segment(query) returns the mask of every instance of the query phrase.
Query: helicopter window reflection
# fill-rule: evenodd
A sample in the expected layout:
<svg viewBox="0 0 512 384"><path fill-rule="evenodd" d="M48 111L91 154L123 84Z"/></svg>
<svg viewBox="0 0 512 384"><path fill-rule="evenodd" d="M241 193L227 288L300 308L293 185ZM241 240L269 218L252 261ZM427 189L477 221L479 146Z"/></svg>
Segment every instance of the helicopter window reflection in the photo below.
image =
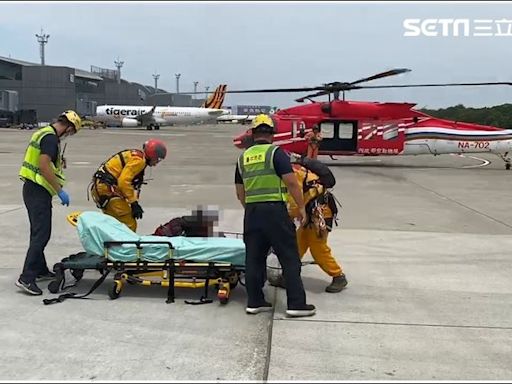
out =
<svg viewBox="0 0 512 384"><path fill-rule="evenodd" d="M398 127L393 127L389 129L388 129L383 132L383 139L386 140L393 140L397 138L398 136Z"/></svg>
<svg viewBox="0 0 512 384"><path fill-rule="evenodd" d="M334 123L330 122L322 122L321 125L321 132L324 139L333 139L334 137Z"/></svg>
<svg viewBox="0 0 512 384"><path fill-rule="evenodd" d="M339 126L339 131L338 138L341 139L352 139L353 137L353 124L351 123L340 123Z"/></svg>

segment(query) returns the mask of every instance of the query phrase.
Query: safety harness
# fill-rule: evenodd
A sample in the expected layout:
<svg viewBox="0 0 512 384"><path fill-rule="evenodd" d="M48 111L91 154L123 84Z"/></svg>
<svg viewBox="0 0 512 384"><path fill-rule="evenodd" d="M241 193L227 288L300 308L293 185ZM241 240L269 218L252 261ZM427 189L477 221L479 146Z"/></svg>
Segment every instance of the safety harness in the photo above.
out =
<svg viewBox="0 0 512 384"><path fill-rule="evenodd" d="M308 219L304 227L313 226L315 224L314 220L317 219L318 232L318 236L322 237L322 232L326 230L330 232L334 223L338 227L338 206L343 207L339 201L334 195L329 187L334 184L331 180L324 182L324 175L319 175L309 168L310 163L303 161L296 161L306 170L303 182L302 189L304 194L308 192L310 189L315 188L315 184L323 185L324 191L320 194L308 202L305 207ZM323 208L324 204L328 206L332 213L332 218L324 219ZM308 177L310 172L319 177L319 180L308 181Z"/></svg>
<svg viewBox="0 0 512 384"><path fill-rule="evenodd" d="M121 163L121 167L124 168L126 164L126 160L124 158L123 153L130 149L126 149L115 154L102 163L98 169L94 174L88 190L87 199L90 200L89 192L91 192L94 201L99 209L104 209L109 203L112 198L122 198L122 196L117 189L118 182L117 178L108 171L106 167L107 163L117 156L119 157ZM144 170L134 178L132 183L135 189L139 192L144 180ZM110 191L110 195L100 194L98 188L98 182L107 185Z"/></svg>

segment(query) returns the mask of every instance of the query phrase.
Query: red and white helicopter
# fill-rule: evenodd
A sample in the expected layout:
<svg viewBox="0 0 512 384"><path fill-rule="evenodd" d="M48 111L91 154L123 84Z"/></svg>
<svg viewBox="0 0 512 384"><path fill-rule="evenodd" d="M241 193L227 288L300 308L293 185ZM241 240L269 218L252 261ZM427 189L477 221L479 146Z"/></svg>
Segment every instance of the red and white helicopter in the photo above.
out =
<svg viewBox="0 0 512 384"><path fill-rule="evenodd" d="M349 83L335 82L316 87L268 89L231 91L226 93L267 93L290 92L318 92L296 99L297 103L309 100L310 104L281 109L272 115L276 129L273 142L288 151L299 154L306 154L307 146L304 136L315 125L320 127L323 139L320 144L319 155L349 155L370 156L395 155L489 153L495 154L504 160L506 169L511 169L512 137L512 130L489 126L439 119L413 109L414 103L370 102L345 101L345 92L360 89L467 86L512 85L510 82L460 83L364 86L358 84L407 72L410 69L394 69ZM245 148L253 142L250 129L233 139L234 146ZM330 100L323 102L316 102L311 98L328 95ZM341 92L343 96L342 100L338 99Z"/></svg>

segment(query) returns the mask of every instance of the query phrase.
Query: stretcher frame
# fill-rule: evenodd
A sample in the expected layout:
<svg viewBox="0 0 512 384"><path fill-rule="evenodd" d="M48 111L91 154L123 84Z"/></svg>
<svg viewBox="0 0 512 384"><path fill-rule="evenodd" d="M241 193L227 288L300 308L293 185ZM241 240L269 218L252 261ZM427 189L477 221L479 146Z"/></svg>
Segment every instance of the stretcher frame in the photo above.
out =
<svg viewBox="0 0 512 384"><path fill-rule="evenodd" d="M113 283L108 290L109 297L113 300L118 298L126 284L146 286L157 285L167 288L167 296L166 303L175 303L175 288L205 288L199 301L184 301L188 304L202 304L214 302L209 297L209 287L214 286L217 290L217 298L221 304L228 304L231 291L236 287L246 267L238 266L224 262L196 262L173 258L172 250L174 249L171 241L108 241L104 244L104 251L103 260L95 265L94 268L66 268L63 262L56 263L53 269L56 277L48 286L49 292L58 293L65 282L64 276L65 270L69 269L77 281L81 280L84 271L88 269L98 270L102 275L87 294L80 297L73 294L65 294L58 297L64 298L84 298L100 285L110 272L114 270L114 278ZM166 261L150 262L141 259L142 249L145 244L163 244L169 246L169 257ZM136 246L137 261L129 262L113 261L109 259L109 250L113 247L132 244ZM223 232L223 234L231 234L237 237L242 234L231 232ZM55 299L44 303L59 302L63 300Z"/></svg>

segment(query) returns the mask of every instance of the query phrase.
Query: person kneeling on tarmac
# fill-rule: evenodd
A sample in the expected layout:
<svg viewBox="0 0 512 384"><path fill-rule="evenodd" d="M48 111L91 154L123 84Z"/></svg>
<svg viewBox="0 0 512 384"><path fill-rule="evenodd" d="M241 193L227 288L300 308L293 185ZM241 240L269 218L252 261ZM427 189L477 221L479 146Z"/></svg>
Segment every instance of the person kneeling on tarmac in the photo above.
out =
<svg viewBox="0 0 512 384"><path fill-rule="evenodd" d="M136 219L142 219L143 210L138 201L141 187L144 181L144 172L147 166L155 166L166 157L167 151L166 145L162 141L155 139L150 139L144 143L142 151L138 149L127 149L113 155L100 166L93 176L90 188L92 197L98 207L106 214L114 217L129 227L132 231L136 232L137 226Z"/></svg>
<svg viewBox="0 0 512 384"><path fill-rule="evenodd" d="M326 287L325 291L332 293L339 292L345 288L348 283L345 275L340 265L333 256L331 249L327 244L328 234L332 229L332 225L334 220L334 214L333 210L337 210L335 201L333 196L319 180L319 176L306 168L299 163L293 163L293 169L299 183L302 187L304 201L308 218L308 222L297 230L297 240L299 253L301 260L309 248L314 260L325 273L332 277L332 281L330 285ZM285 288L285 281L283 275L278 275L277 278L269 279L269 283L274 286ZM297 207L292 199L288 205L288 210L291 217L294 218L298 217Z"/></svg>

